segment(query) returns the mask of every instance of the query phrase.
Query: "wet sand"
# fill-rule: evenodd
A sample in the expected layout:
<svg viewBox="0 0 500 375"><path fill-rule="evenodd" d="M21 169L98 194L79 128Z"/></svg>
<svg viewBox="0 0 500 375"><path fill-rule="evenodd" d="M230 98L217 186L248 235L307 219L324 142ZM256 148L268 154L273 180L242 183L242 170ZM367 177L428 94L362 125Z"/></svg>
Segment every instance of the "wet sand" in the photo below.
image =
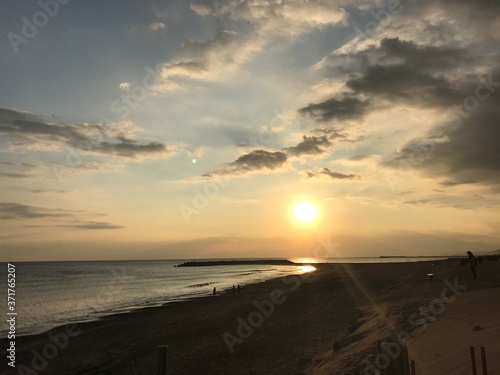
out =
<svg viewBox="0 0 500 375"><path fill-rule="evenodd" d="M81 323L68 332L75 337L60 336L66 327L60 327L40 335L16 338L16 365L23 365L24 374L32 373L62 375L67 374L156 375L158 363L158 345L168 345L167 374L216 374L220 375L249 374L363 374L361 362L372 352L377 339L405 327L405 319L420 304L435 296L443 287L443 280L458 277L469 282L464 295L499 285L499 264L483 264L478 270L481 281L470 280L468 268L459 265L457 260L444 261L391 264L333 264L319 265L317 271L300 277L296 276L245 286L240 294L233 296L230 290L213 297L207 289L207 297L107 317L95 322ZM2 374L19 374L20 367L14 370L2 364ZM434 271L434 280L429 283L426 274ZM342 348L332 349L335 342L342 342ZM8 348L7 339L1 339L2 348ZM432 331L430 327L427 332L419 333L422 337ZM60 348L54 351L57 339ZM417 348L419 336L413 345ZM424 359L417 359L423 365Z"/></svg>

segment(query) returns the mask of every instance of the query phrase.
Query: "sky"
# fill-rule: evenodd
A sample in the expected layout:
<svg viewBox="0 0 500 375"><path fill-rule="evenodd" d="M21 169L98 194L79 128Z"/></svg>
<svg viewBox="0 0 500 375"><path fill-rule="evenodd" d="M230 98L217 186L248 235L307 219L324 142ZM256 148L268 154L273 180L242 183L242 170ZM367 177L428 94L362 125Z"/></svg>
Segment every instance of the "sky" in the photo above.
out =
<svg viewBox="0 0 500 375"><path fill-rule="evenodd" d="M499 1L397 0L309 0L121 1L45 0L26 2L0 0L0 261L269 257L314 258L395 255L449 255L500 249L500 5ZM318 214L308 223L294 218L294 207L301 201L313 205Z"/></svg>

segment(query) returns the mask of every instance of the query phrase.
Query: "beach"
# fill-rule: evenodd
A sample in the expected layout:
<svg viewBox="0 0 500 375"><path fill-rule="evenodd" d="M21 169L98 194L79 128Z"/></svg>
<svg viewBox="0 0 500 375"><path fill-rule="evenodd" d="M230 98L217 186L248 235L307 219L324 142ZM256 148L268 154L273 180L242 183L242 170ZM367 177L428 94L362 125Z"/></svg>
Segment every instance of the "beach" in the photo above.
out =
<svg viewBox="0 0 500 375"><path fill-rule="evenodd" d="M212 297L209 290L205 297L105 317L97 321L59 327L41 334L16 338L16 370L5 366L2 374L98 374L121 375L157 374L159 345L168 345L167 374L309 374L364 374L369 366L377 369L373 358L378 340L392 338L405 331L412 338L408 346L410 357L415 360L419 374L461 374L470 372L469 346L487 346L490 374L498 373L498 324L498 288L500 284L500 262L483 262L478 268L478 280L472 280L468 266L461 266L456 258L442 261L375 264L320 264L314 272L247 285L235 296L229 288ZM423 319L420 308L440 299L445 288L446 303L434 303L435 307ZM457 341L453 335L442 333L451 331L463 334L463 340ZM8 340L1 339L2 347L8 349ZM451 370L445 366L450 361L456 365ZM477 324L482 330L472 331ZM428 276L429 272L434 274L431 282ZM449 339L449 347L442 344Z"/></svg>

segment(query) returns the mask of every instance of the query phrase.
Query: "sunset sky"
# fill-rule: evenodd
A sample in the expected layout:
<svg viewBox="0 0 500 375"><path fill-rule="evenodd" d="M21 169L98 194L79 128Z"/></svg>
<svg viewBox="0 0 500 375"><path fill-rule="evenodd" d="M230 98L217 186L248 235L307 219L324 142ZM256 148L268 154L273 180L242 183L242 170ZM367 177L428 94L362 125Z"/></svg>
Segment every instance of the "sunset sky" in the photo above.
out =
<svg viewBox="0 0 500 375"><path fill-rule="evenodd" d="M499 1L356 0L84 1L51 0L27 2L7 0L0 3L0 219L0 260L142 259L238 257L301 257L312 258L393 255L444 255L500 249L500 5ZM292 216L295 204L306 201L316 207L317 215L311 222L301 222Z"/></svg>

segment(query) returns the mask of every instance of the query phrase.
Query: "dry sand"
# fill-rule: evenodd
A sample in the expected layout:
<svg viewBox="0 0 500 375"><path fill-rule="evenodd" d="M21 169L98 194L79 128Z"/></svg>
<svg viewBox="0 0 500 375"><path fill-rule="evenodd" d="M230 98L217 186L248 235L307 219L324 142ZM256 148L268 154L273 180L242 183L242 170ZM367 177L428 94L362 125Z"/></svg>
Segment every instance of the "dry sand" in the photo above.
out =
<svg viewBox="0 0 500 375"><path fill-rule="evenodd" d="M443 312L421 332L410 346L410 355L417 363L418 374L459 374L468 370L469 346L486 346L490 363L490 375L498 374L499 365L493 359L499 348L498 301L499 289L491 289L500 285L500 262L483 263L478 269L480 281L471 280L467 266L460 266L457 260L429 263L423 262L396 264L331 264L319 266L317 271L300 278L277 279L245 287L240 295L229 293L108 317L99 321L78 324L79 335L69 339L68 345L49 361L43 370L23 373L62 375L66 374L155 375L158 358L158 345L169 345L168 374L216 374L220 375L251 374L259 375L338 374L363 374L370 353L374 353L377 340L402 332L411 332L416 328L407 322L410 316L439 296L447 281L456 278L468 288L454 300L446 304ZM33 369L33 350L41 354L51 341L46 334L17 338L17 363ZM236 340L231 354L223 335L227 332ZM273 300L272 311L268 302L266 314L260 312L256 304ZM23 374L2 365L0 374ZM254 323L252 331L241 329L249 319ZM430 283L426 275L430 271L436 275ZM482 331L472 331L472 325L481 325ZM0 347L7 348L7 340L3 339ZM51 332L61 332L61 327ZM238 338L238 326L242 337ZM331 349L336 341L336 350Z"/></svg>
<svg viewBox="0 0 500 375"><path fill-rule="evenodd" d="M489 375L500 374L500 262L483 262L478 268L478 280L473 280L468 266L460 266L457 260L428 263L427 272L412 272L402 278L363 307L364 315L358 321L355 329L341 343L342 348L335 351L328 347L314 358L315 364L309 367L304 373L310 375L343 374L376 374L383 368L384 360L377 361L377 341L387 339L391 344L401 337L408 343L409 357L415 361L417 375L448 374L452 375L471 374L470 346L476 347L476 358L478 374L482 374L480 364L480 346L486 346ZM397 355L397 345L391 345L389 351ZM433 281L429 281L426 273L434 273ZM383 351L388 357L390 353Z"/></svg>

